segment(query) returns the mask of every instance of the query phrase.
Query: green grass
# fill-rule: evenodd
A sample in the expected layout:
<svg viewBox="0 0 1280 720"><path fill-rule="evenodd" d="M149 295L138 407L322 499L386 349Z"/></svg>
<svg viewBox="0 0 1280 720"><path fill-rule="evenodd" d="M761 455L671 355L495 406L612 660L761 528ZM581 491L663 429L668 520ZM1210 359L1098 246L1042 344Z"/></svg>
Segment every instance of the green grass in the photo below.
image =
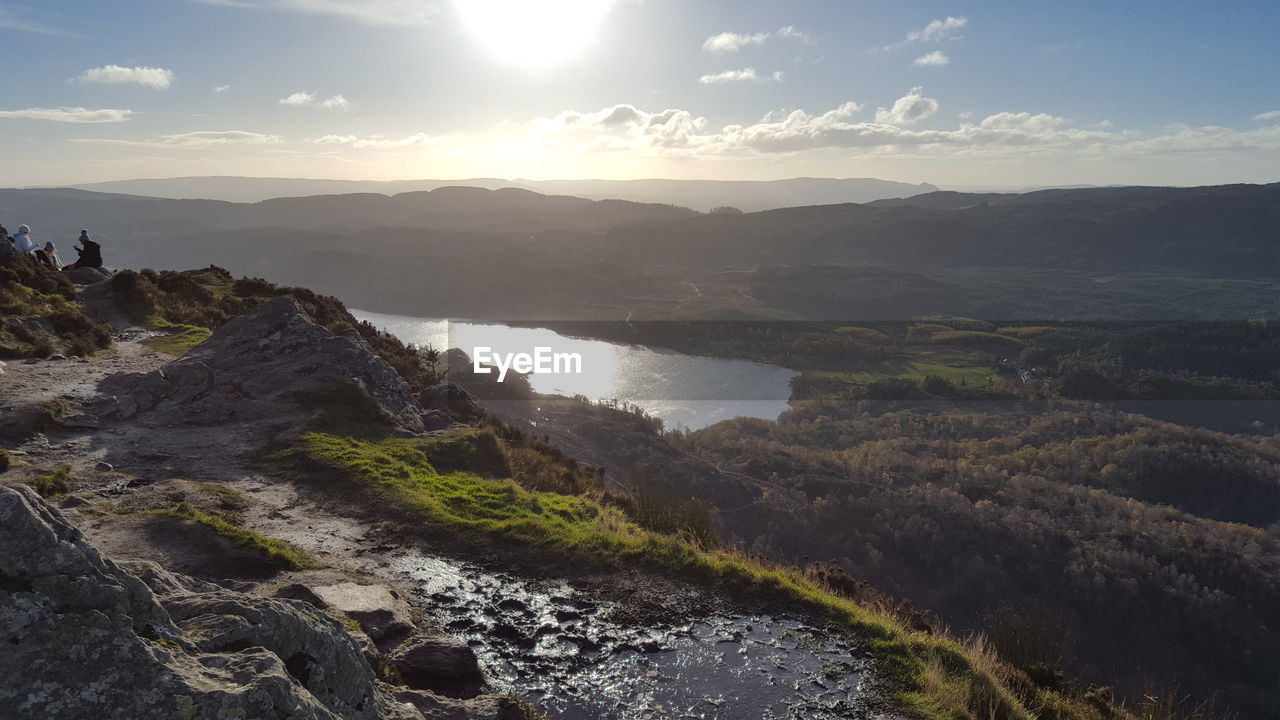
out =
<svg viewBox="0 0 1280 720"><path fill-rule="evenodd" d="M235 281L216 268L206 268L206 269L187 271L186 275L192 280L210 292L216 297L221 298L233 294L235 287Z"/></svg>
<svg viewBox="0 0 1280 720"><path fill-rule="evenodd" d="M147 322L148 326L154 329L164 331L165 335L149 338L142 340L142 344L158 352L175 356L181 356L210 337L212 333L208 328L197 326L170 322L157 315L153 315Z"/></svg>
<svg viewBox="0 0 1280 720"><path fill-rule="evenodd" d="M71 470L69 466L61 465L37 473L32 479L30 485L39 495L45 498L53 498L64 495L70 491L72 481Z"/></svg>
<svg viewBox="0 0 1280 720"><path fill-rule="evenodd" d="M1037 716L996 677L1007 670L994 659L945 637L907 631L893 616L867 609L827 588L798 569L767 564L727 548L710 549L686 538L645 530L617 507L588 496L531 491L496 472L489 457L479 460L492 474L440 469L437 464L460 467L466 448L489 448L488 430L464 429L439 439L399 438L366 431L356 436L314 430L303 433L293 445L276 449L266 457L277 469L314 483L371 512L395 517L462 547L519 547L521 553L576 561L607 568L638 568L698 582L745 597L770 599L815 611L840 623L866 639L899 702L912 716L932 720L1031 720ZM1083 705L1055 695L1041 699L1034 690L1028 694L1038 708L1050 701L1070 709L1058 717L1093 720L1102 716Z"/></svg>
<svg viewBox="0 0 1280 720"><path fill-rule="evenodd" d="M199 489L207 494L215 496L227 503L237 505L243 505L247 503L245 496L241 491L223 484L215 482L197 481L192 483Z"/></svg>
<svg viewBox="0 0 1280 720"><path fill-rule="evenodd" d="M817 382L805 384L810 387L821 388L819 394L864 385L891 378L922 381L930 377L942 378L957 386L966 387L983 387L998 378L988 365L982 363L976 354L908 350L903 353L854 372L826 371L809 371L803 374L809 380Z"/></svg>
<svg viewBox="0 0 1280 720"><path fill-rule="evenodd" d="M237 546L259 552L279 567L291 570L300 570L311 569L319 566L315 559L303 550L285 541L263 535L255 531L235 525L222 518L199 511L185 503L179 503L173 507L157 510L140 511L137 515L168 517L194 522L204 526Z"/></svg>

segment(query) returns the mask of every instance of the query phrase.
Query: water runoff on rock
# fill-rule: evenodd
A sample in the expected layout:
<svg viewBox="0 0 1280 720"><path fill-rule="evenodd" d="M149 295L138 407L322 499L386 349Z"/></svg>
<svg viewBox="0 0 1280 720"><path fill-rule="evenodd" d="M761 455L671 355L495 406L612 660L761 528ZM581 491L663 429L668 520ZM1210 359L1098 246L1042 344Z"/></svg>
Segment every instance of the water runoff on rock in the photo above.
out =
<svg viewBox="0 0 1280 720"><path fill-rule="evenodd" d="M611 618L612 606L588 598L565 583L534 582L445 559L412 552L392 559L392 569L415 582L419 602L451 633L469 641L499 689L518 693L561 720L621 720L719 718L738 720L820 720L873 717L864 703L869 676L867 657L840 636L800 621L766 614L716 614L659 625L634 626Z"/></svg>

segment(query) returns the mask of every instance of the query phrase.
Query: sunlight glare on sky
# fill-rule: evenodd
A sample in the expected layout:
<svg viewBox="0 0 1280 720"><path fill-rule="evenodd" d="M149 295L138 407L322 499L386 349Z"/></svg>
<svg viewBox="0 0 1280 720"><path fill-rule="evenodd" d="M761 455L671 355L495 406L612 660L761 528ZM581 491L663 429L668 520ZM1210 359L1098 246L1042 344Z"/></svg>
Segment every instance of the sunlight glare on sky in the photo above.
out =
<svg viewBox="0 0 1280 720"><path fill-rule="evenodd" d="M5 185L77 184L125 178L218 175L364 179L597 178L778 179L792 177L871 177L960 188L1094 184L1203 184L1276 181L1280 164L1280 56L1273 48L1280 7L1274 0L1238 0L1228 6L1188 0L1083 1L1063 3L836 0L339 0L0 0L0 41L5 47L5 72L0 74L0 141L5 149Z"/></svg>
<svg viewBox="0 0 1280 720"><path fill-rule="evenodd" d="M454 0L465 25L483 47L497 57L514 64L538 66L566 61L576 57L594 41L600 23L613 0L543 0L539 2L524 0Z"/></svg>

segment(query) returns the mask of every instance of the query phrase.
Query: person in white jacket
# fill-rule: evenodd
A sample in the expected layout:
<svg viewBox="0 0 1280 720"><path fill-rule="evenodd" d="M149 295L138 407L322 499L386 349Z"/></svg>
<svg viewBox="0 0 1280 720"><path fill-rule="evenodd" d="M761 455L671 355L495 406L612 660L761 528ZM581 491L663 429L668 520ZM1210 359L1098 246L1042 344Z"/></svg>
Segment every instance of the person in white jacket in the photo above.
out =
<svg viewBox="0 0 1280 720"><path fill-rule="evenodd" d="M31 255L37 248L35 244L30 238L30 228L26 225L20 225L17 233L13 235L14 244L16 249L20 254Z"/></svg>

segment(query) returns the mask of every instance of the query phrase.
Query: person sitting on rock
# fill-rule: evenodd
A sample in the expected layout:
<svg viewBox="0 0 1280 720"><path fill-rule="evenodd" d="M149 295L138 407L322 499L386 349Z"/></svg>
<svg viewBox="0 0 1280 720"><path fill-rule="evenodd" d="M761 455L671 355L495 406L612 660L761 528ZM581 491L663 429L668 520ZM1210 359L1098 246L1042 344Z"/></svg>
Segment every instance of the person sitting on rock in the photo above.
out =
<svg viewBox="0 0 1280 720"><path fill-rule="evenodd" d="M81 245L73 246L79 256L76 262L64 268L68 270L84 267L95 268L102 268L103 264L100 244L89 239L88 229L82 229L78 241Z"/></svg>
<svg viewBox="0 0 1280 720"><path fill-rule="evenodd" d="M41 262L55 270L60 270L62 266L55 247L52 242L46 242L44 248L35 250L35 255Z"/></svg>
<svg viewBox="0 0 1280 720"><path fill-rule="evenodd" d="M13 236L13 240L15 248L19 254L30 257L36 249L36 245L30 238L30 228L26 225L20 225L17 233Z"/></svg>

